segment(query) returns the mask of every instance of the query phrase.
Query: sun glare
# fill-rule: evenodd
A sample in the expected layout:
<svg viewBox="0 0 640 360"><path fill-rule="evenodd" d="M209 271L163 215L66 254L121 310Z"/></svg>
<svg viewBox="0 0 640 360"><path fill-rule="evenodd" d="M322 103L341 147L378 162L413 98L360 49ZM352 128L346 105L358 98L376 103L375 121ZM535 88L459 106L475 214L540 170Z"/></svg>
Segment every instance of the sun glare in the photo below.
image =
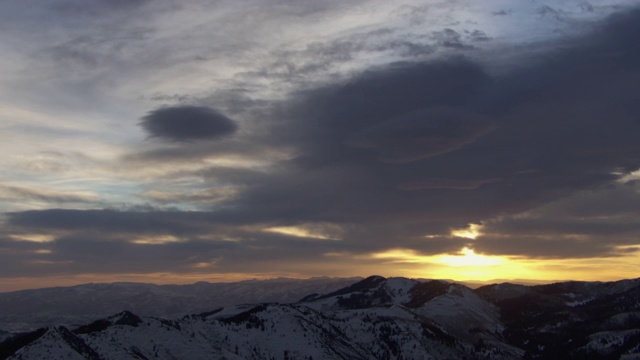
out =
<svg viewBox="0 0 640 360"><path fill-rule="evenodd" d="M520 281L524 280L541 282L560 281L571 279L585 281L610 281L622 278L635 278L640 270L640 251L633 251L615 258L557 259L541 259L509 256L489 255L477 254L471 247L465 247L456 254L438 255L421 255L412 250L406 249L396 249L374 254L371 257L393 265L406 264L408 276L442 279L451 279L459 281ZM635 246L628 250L636 250Z"/></svg>
<svg viewBox="0 0 640 360"><path fill-rule="evenodd" d="M437 262L445 265L457 267L465 266L470 267L481 267L502 265L508 262L508 259L497 256L489 256L476 254L473 249L466 247L461 250L459 254L453 255L442 255L437 258Z"/></svg>
<svg viewBox="0 0 640 360"><path fill-rule="evenodd" d="M394 264L415 264L422 268L415 268L410 276L459 280L457 281L474 280L483 281L502 278L520 279L532 278L536 264L523 260L515 259L505 256L494 256L478 254L470 247L464 247L457 254L423 255L409 249L393 249L371 255L371 258Z"/></svg>

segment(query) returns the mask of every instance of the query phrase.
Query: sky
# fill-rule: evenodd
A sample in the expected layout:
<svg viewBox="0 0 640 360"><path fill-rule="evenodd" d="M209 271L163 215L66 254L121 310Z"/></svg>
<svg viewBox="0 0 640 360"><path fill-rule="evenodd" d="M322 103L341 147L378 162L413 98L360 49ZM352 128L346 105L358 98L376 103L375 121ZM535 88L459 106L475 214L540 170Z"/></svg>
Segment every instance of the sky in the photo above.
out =
<svg viewBox="0 0 640 360"><path fill-rule="evenodd" d="M636 0L396 0L217 0L21 0L0 3L0 291L95 282L131 281L159 283L181 283L291 277L382 275L463 280L612 280L640 277L640 3Z"/></svg>

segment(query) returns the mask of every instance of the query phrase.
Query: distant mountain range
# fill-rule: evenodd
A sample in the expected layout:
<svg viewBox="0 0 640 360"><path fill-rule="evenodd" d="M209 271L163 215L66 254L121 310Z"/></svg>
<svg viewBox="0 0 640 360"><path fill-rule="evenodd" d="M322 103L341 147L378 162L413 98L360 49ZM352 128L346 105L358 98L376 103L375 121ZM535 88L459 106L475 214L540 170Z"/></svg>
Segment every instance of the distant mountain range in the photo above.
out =
<svg viewBox="0 0 640 360"><path fill-rule="evenodd" d="M130 297L127 310L80 326L51 326L19 334L0 333L0 359L327 359L640 359L640 279L611 282L569 282L532 286L505 283L485 286L473 290L463 285L436 280L421 281L403 278L373 276L362 280L316 279L318 288L335 287L341 280L348 284L328 291L313 291L295 301L263 302L210 308L206 311L169 318L142 314L131 309L147 310L140 303L152 306L154 295L162 306L156 306L154 311L168 311L162 293L156 288L145 297ZM66 295L77 305L94 302L92 290L81 287ZM253 290L258 298L268 296L260 289L264 283L257 281ZM117 292L129 287L113 284L111 290ZM287 286L296 287L286 280L281 280ZM195 292L184 295L197 299ZM270 287L279 286L274 279Z"/></svg>
<svg viewBox="0 0 640 360"><path fill-rule="evenodd" d="M126 283L88 284L69 287L47 288L0 293L0 330L15 332L34 330L41 327L60 325L71 327L78 326L101 317L105 317L126 309L139 315L172 318L190 314L208 311L215 308L248 303L274 302L285 303L294 302L313 292L327 293L352 284L363 278L343 278L317 277L308 279L281 278L266 280L253 280L225 283L216 283L200 282L188 285L158 285L143 283Z"/></svg>

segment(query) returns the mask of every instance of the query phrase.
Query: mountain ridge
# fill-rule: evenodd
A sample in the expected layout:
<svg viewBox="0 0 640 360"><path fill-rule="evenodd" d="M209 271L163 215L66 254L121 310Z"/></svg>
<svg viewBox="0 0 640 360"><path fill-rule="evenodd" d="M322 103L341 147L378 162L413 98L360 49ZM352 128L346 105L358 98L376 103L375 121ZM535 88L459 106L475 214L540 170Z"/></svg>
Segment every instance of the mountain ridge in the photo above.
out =
<svg viewBox="0 0 640 360"><path fill-rule="evenodd" d="M421 282L413 279L373 276L333 291L288 303L241 304L172 319L143 316L124 311L77 328L49 327L13 337L0 344L0 359L44 359L65 358L134 359L157 358L194 359L216 358L223 359L419 359L582 359L587 358L640 359L640 279L611 282L570 282L538 286L495 284L473 290L463 285L439 281Z"/></svg>

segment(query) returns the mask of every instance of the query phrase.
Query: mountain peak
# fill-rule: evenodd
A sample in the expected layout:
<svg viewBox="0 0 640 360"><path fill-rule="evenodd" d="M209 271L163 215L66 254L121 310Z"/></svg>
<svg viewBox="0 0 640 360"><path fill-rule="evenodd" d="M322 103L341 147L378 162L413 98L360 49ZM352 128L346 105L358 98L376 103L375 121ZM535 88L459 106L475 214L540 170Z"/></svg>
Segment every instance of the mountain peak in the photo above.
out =
<svg viewBox="0 0 640 360"><path fill-rule="evenodd" d="M142 319L136 315L130 312L131 311L124 311L116 315L114 315L113 320L114 318L113 324L116 325L120 325L136 327L141 323L142 323Z"/></svg>
<svg viewBox="0 0 640 360"><path fill-rule="evenodd" d="M411 289L420 283L419 281L401 277L395 277L387 278L375 275L366 278L356 283L325 295L311 295L302 299L301 302L305 303L309 306L316 308L352 309L374 307L382 307L394 305L403 305L411 300Z"/></svg>

